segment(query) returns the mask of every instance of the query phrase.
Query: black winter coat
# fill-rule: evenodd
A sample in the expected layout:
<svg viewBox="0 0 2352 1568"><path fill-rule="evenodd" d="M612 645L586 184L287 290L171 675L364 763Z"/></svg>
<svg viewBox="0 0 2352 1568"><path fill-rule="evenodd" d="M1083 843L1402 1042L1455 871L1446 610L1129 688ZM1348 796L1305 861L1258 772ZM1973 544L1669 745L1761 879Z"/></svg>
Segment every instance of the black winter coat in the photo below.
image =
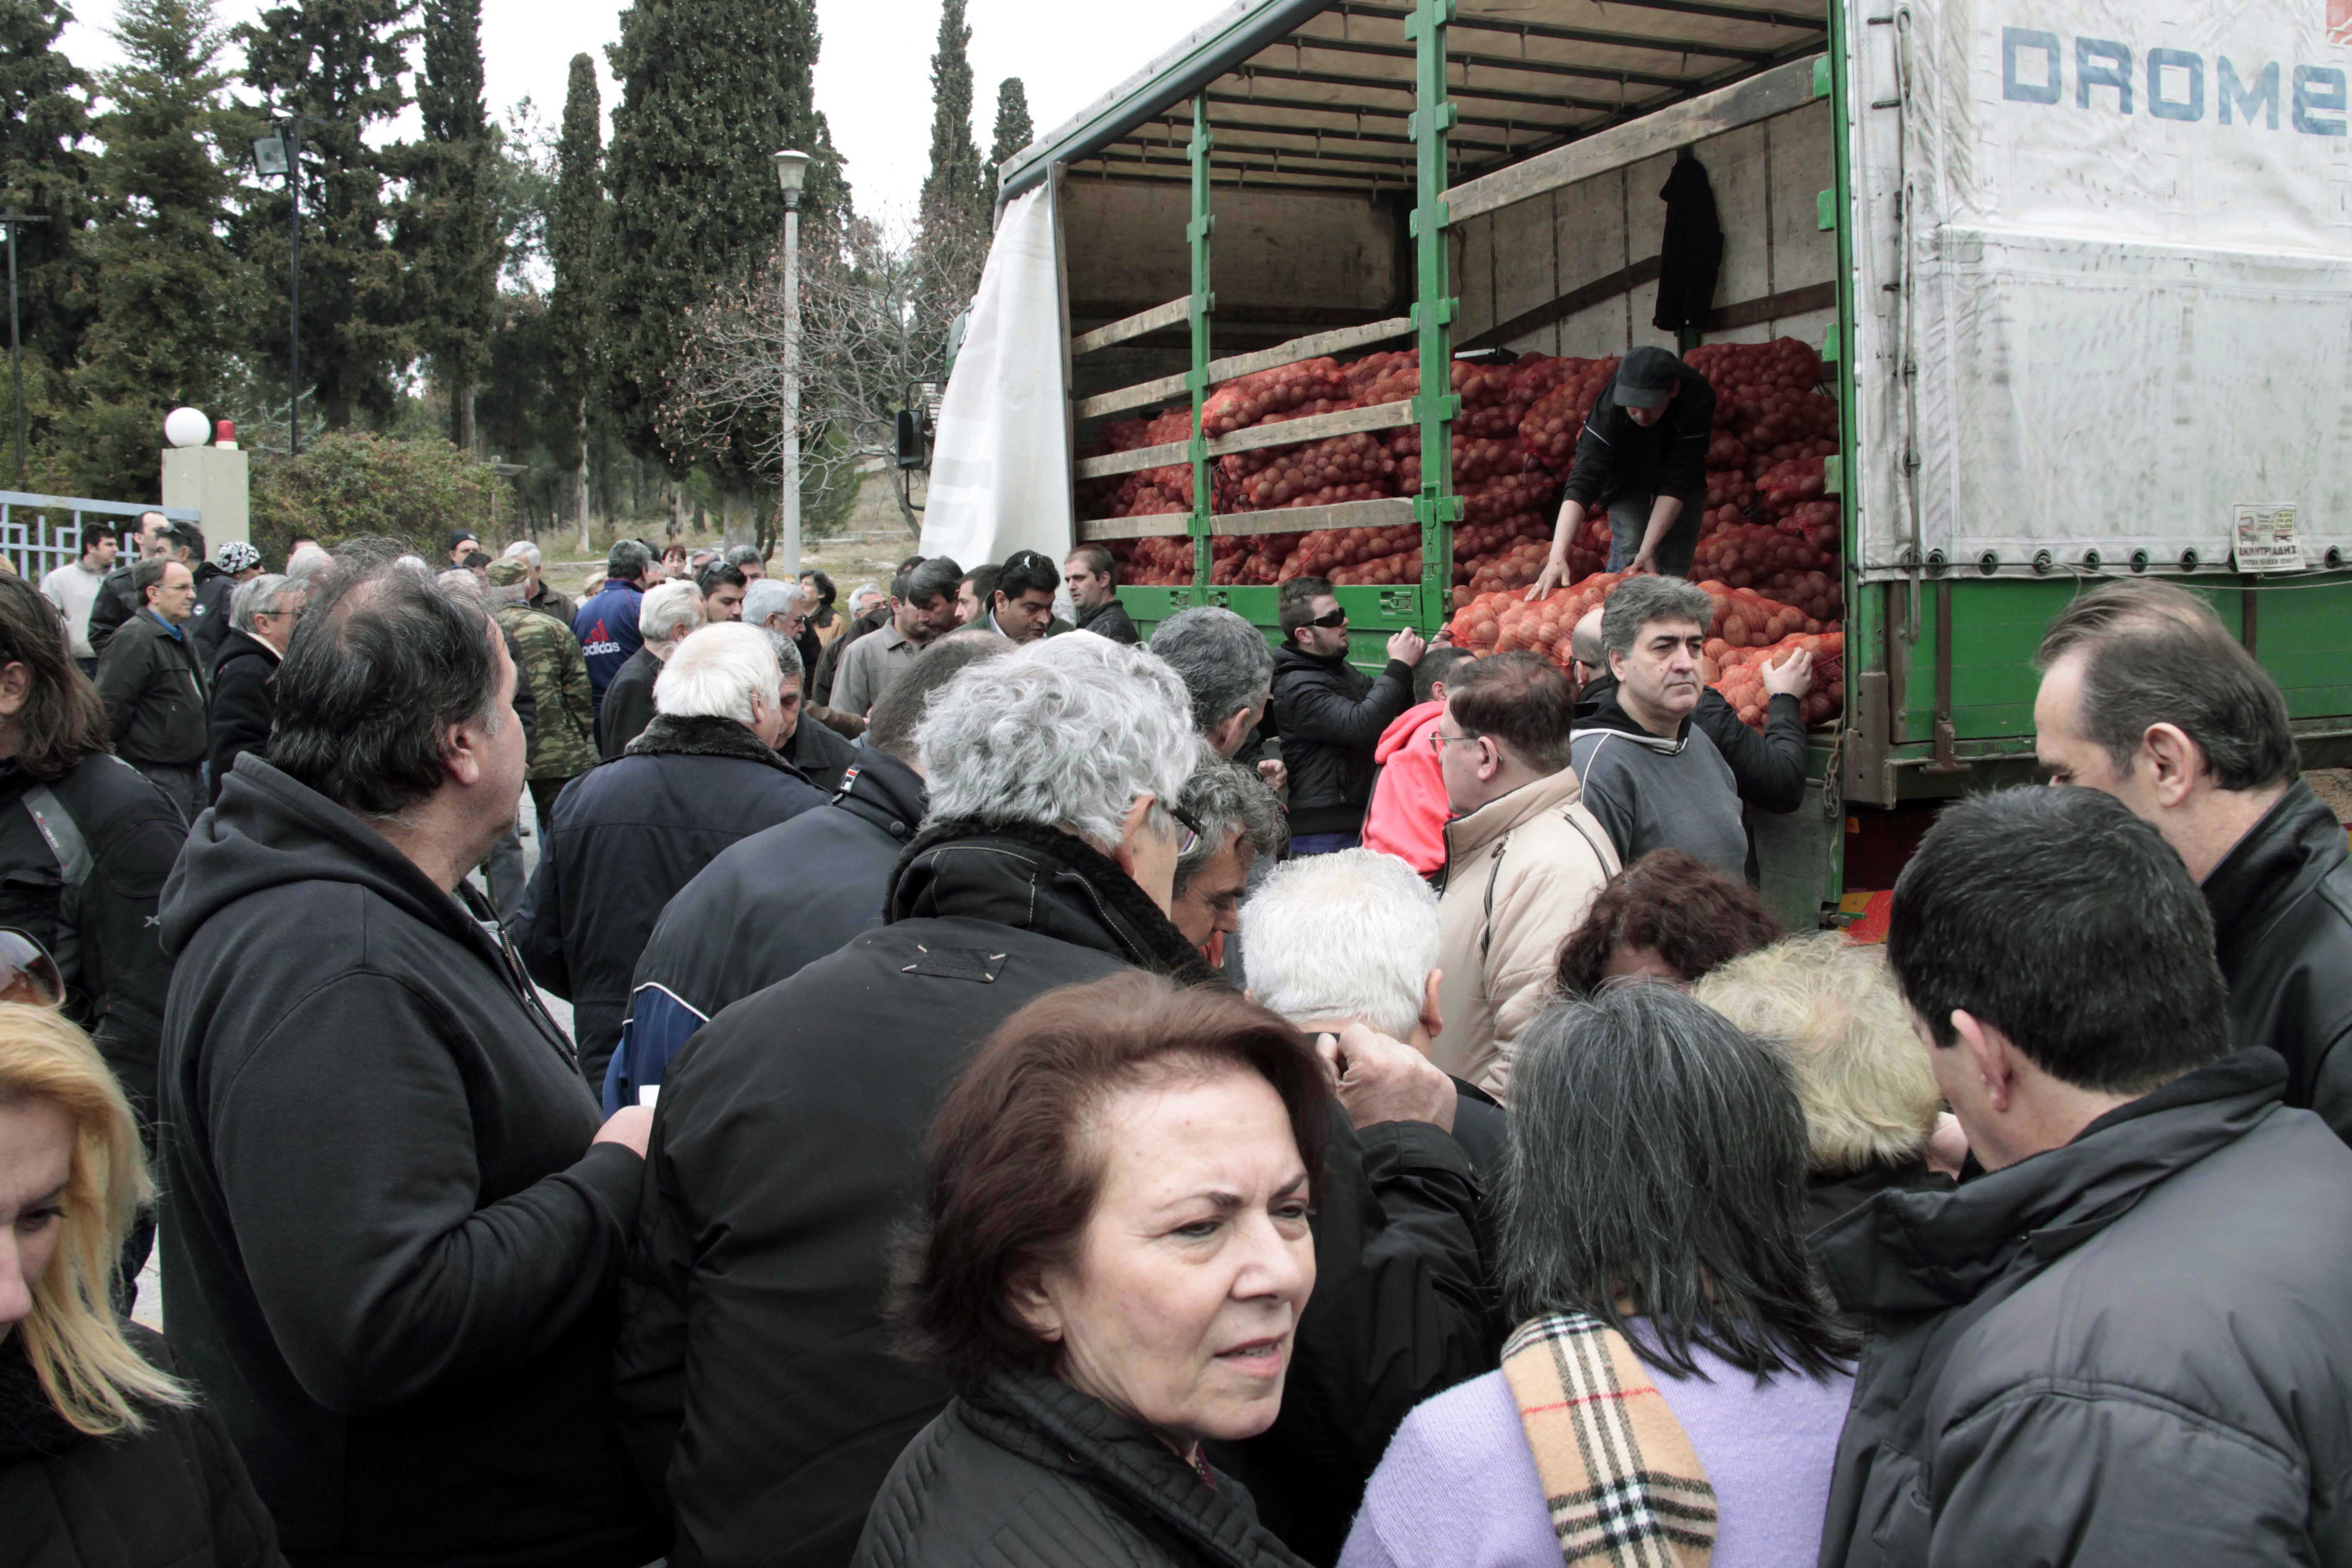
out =
<svg viewBox="0 0 2352 1568"><path fill-rule="evenodd" d="M94 680L106 707L110 735L118 754L135 764L192 765L203 762L207 752L207 694L185 626L177 637L153 616L142 612L121 628L100 658Z"/></svg>
<svg viewBox="0 0 2352 1568"><path fill-rule="evenodd" d="M164 1303L173 1338L234 1436L298 1563L369 1568L641 1568L661 1547L617 1440L609 1376L614 1290L643 1163L622 1144L590 1144L603 1120L563 1032L538 1000L488 907L467 888L446 892L354 816L249 754L192 834L163 900L165 947L177 955L163 1053Z"/></svg>
<svg viewBox="0 0 2352 1568"><path fill-rule="evenodd" d="M782 755L803 773L819 791L829 796L841 787L844 772L868 753L803 710L793 734L780 750Z"/></svg>
<svg viewBox="0 0 2352 1568"><path fill-rule="evenodd" d="M210 800L215 803L237 757L248 751L266 751L274 717L274 685L280 657L267 645L246 631L232 629L221 644L219 658L213 668L211 705L208 721Z"/></svg>
<svg viewBox="0 0 2352 1568"><path fill-rule="evenodd" d="M1356 832L1361 827L1377 771L1372 756L1383 731L1412 704L1412 668L1391 659L1377 679L1365 676L1343 657L1313 657L1293 647L1276 650L1270 701L1289 776L1289 825L1293 835Z"/></svg>
<svg viewBox="0 0 2352 1568"><path fill-rule="evenodd" d="M283 1568L272 1524L220 1419L208 1407L142 1407L150 1423L143 1432L102 1439L88 1436L68 1424L50 1403L24 1352L22 1334L0 1342L0 1561L14 1568ZM180 1372L162 1337L133 1323L124 1329L134 1348L161 1370Z"/></svg>
<svg viewBox="0 0 2352 1568"><path fill-rule="evenodd" d="M596 717L595 736L599 757L606 762L621 756L656 717L654 685L664 665L651 651L641 647L622 664L603 695Z"/></svg>
<svg viewBox="0 0 2352 1568"><path fill-rule="evenodd" d="M600 764L564 787L543 837L541 858L509 931L534 979L574 1005L574 1030L588 1082L601 1093L604 1073L619 1038L632 977L655 923L669 900L719 853L740 840L823 804L825 796L740 723L726 718L659 716L631 746L628 755Z"/></svg>
<svg viewBox="0 0 2352 1568"><path fill-rule="evenodd" d="M1067 1384L1035 1375L1004 1372L950 1403L899 1456L872 1509L854 1560L856 1568L1301 1568L1302 1561L1257 1521L1248 1491L1228 1476L1207 1482L1155 1435Z"/></svg>
<svg viewBox="0 0 2352 1568"><path fill-rule="evenodd" d="M216 661L225 638L230 629L230 602L238 584L235 577L210 561L199 563L193 574L195 595L194 613L187 629L200 668L209 670Z"/></svg>
<svg viewBox="0 0 2352 1568"><path fill-rule="evenodd" d="M134 1106L152 1149L158 1052L172 969L160 941L156 907L187 833L177 808L152 782L115 756L96 752L54 780L36 781L13 760L0 762L0 923L26 930L41 941L59 964L67 990L65 1012L90 1035Z"/></svg>
<svg viewBox="0 0 2352 1568"><path fill-rule="evenodd" d="M919 1194L922 1137L938 1101L980 1041L1008 1016L1046 991L1141 966L1198 983L1213 978L1179 931L1111 860L1075 838L1044 829L950 823L929 828L910 847L893 884L888 923L714 1017L670 1065L659 1100L625 1292L617 1380L630 1449L649 1486L665 1490L677 1518L672 1565L840 1565L849 1559L873 1499L909 1440L945 1406L951 1392L937 1373L900 1358L886 1312L892 1237Z"/></svg>
<svg viewBox="0 0 2352 1568"><path fill-rule="evenodd" d="M140 598L131 583L135 560L119 565L107 574L94 600L88 625L88 637L95 655L102 656L109 640L140 609Z"/></svg>
<svg viewBox="0 0 2352 1568"><path fill-rule="evenodd" d="M1076 629L1088 631L1119 643L1131 646L1139 645L1142 639L1123 603L1115 596L1096 608L1079 613Z"/></svg>
<svg viewBox="0 0 2352 1568"><path fill-rule="evenodd" d="M2317 1117L2280 1104L2286 1071L2274 1053L2250 1049L2222 1058L2097 1119L2069 1142L1942 1193L1888 1191L1811 1238L1842 1307L1872 1327L1837 1457L1820 1562L1825 1567L2064 1563L2089 1568L2352 1563L2352 1405L2337 1393L2352 1356L2352 1154Z"/></svg>
<svg viewBox="0 0 2352 1568"><path fill-rule="evenodd" d="M2229 989L2232 1030L2241 1047L2267 1047L2284 1057L2288 1068L2285 1103L2315 1110L2347 1142L2352 1142L2352 858L2343 825L2300 779L2207 877L2202 889L2216 926L2217 952Z"/></svg>

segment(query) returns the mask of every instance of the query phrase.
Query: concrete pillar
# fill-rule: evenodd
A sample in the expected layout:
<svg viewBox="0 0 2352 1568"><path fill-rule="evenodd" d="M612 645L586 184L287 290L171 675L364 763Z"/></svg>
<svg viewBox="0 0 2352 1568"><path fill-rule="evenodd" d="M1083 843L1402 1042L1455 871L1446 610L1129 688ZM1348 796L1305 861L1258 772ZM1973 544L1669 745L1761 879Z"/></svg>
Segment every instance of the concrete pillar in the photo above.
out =
<svg viewBox="0 0 2352 1568"><path fill-rule="evenodd" d="M209 552L230 541L249 542L248 454L239 448L207 446L165 448L162 453L162 497L164 507L198 509Z"/></svg>

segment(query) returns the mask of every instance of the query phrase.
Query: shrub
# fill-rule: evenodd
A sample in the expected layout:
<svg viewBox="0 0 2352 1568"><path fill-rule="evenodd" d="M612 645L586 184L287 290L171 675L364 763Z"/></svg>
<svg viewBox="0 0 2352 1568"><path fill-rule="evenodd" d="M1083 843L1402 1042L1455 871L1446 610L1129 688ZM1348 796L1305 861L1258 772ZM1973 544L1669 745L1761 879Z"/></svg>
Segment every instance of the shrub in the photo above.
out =
<svg viewBox="0 0 2352 1568"><path fill-rule="evenodd" d="M487 541L493 536L491 508L498 477L494 470L442 438L402 440L365 432L348 431L319 437L296 460L256 453L251 477L250 529L253 541L269 561L282 560L296 532L313 534L331 549L344 539L364 534L399 540L436 567L445 562L447 533L457 528L475 528Z"/></svg>

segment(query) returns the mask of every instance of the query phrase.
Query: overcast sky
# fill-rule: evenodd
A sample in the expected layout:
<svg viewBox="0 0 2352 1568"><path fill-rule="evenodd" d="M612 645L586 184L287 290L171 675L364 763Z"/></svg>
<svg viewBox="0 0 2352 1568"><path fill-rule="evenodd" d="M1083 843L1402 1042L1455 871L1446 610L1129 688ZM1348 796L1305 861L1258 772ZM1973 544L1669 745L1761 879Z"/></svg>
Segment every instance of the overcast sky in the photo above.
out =
<svg viewBox="0 0 2352 1568"><path fill-rule="evenodd" d="M929 64L938 26L939 0L818 0L823 43L816 76L817 100L845 156L858 207L872 213L911 211L927 165L931 110ZM1007 75L1023 77L1038 131L1051 129L1229 4L1232 0L1170 0L1133 13L1093 0L970 0L975 81L974 141L985 157L992 134L996 84ZM483 38L489 108L498 116L525 95L535 100L544 124L559 121L571 56L586 50L596 62L608 111L616 96L604 51L617 37L621 5L613 0L483 0ZM112 16L111 0L79 0L82 19L68 30L63 47L76 61L92 68L110 63L118 52L105 32ZM219 0L224 23L247 20L265 8L259 0Z"/></svg>

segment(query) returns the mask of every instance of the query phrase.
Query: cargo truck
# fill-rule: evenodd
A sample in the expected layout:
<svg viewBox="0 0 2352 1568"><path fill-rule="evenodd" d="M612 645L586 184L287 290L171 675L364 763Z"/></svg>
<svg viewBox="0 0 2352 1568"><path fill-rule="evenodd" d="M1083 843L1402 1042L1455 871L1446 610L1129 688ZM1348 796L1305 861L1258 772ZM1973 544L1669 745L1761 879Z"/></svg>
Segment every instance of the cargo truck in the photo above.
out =
<svg viewBox="0 0 2352 1568"><path fill-rule="evenodd" d="M1792 921L1826 921L1886 888L1939 797L2032 777L2032 648L2052 613L2092 581L2144 574L2200 592L2283 687L2308 765L2342 765L2352 743L2352 0L2116 7L2098 0L1845 0L1769 6L1704 0L1259 0L1234 6L1001 168L998 238L941 415L926 543L988 559L1015 546L1145 540L1189 563L1178 584L1120 590L1139 626L1189 605L1222 604L1272 629L1276 587L1219 580L1219 542L1340 528L1402 529L1419 544L1417 581L1339 589L1366 661L1400 626L1437 633L1454 606L1456 362L1486 353L1606 358L1636 346L1805 340L1836 413L1823 479L1840 505L1835 552L1846 646L1840 715L1814 730L1808 802L1794 816L1755 819L1767 891ZM1363 433L1419 437L1401 494L1242 510L1211 467L1238 455ZM1282 365L1414 350L1417 370L1374 403L1236 430L1202 418L1220 385ZM1724 242L1712 310L1678 333L1654 327L1666 175L1688 153L1707 171ZM1102 517L1102 488L1145 471L1181 500L1158 514ZM1152 443L1104 451L1112 423L1157 416Z"/></svg>

